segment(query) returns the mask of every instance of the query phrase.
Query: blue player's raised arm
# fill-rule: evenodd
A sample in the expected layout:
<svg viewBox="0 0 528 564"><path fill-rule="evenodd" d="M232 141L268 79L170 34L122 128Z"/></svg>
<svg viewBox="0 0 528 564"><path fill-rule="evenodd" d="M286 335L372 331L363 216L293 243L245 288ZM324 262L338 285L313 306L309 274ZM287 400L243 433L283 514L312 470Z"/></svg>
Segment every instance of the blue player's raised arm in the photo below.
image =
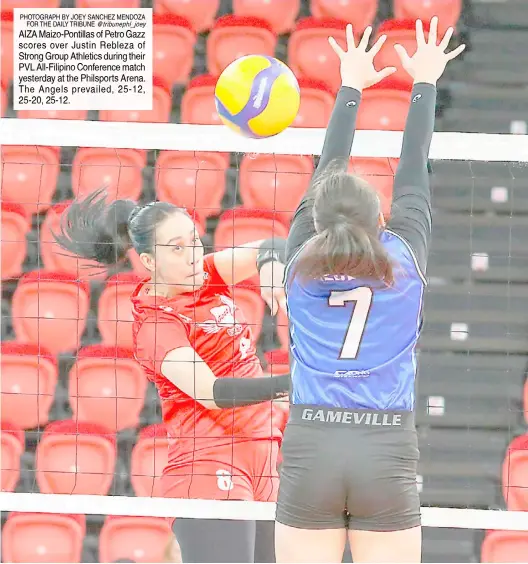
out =
<svg viewBox="0 0 528 564"><path fill-rule="evenodd" d="M331 118L329 122L319 163L310 187L296 210L291 226L287 244L287 261L295 255L305 242L315 234L315 229L312 214L314 199L314 188L318 177L332 161L336 167L346 170L351 151L362 90L377 83L394 72L394 68L388 67L376 72L372 61L385 42L386 36L381 36L371 49L367 51L368 42L372 31L371 27L367 27L357 47L354 40L352 26L348 25L346 30L347 42L346 52L338 45L334 38L329 38L330 44L340 59L342 85L337 95Z"/></svg>
<svg viewBox="0 0 528 564"><path fill-rule="evenodd" d="M450 28L437 46L438 18L434 17L431 22L429 37L425 39L422 22L416 21L417 50L411 59L403 47L395 46L404 67L414 79L411 101L404 134L401 156L394 183L392 208L388 229L403 237L409 244L414 253L420 269L425 272L431 228L431 198L427 166L428 156L434 128L436 96L436 83L442 74L448 61L452 60L464 50L464 44L449 53L444 53L454 30Z"/></svg>

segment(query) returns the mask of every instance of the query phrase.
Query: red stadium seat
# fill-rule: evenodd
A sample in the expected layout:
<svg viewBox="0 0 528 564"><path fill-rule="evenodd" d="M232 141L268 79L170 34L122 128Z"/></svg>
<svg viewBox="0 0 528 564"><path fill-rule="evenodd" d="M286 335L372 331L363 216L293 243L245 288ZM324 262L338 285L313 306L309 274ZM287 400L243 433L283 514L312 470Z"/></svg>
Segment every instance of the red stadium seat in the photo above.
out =
<svg viewBox="0 0 528 564"><path fill-rule="evenodd" d="M132 324L133 320L130 296L142 278L134 273L122 273L113 276L108 280L105 288L101 294L98 305L97 313L98 319L98 328L104 344L129 348L133 348Z"/></svg>
<svg viewBox="0 0 528 564"><path fill-rule="evenodd" d="M160 478L164 469L168 462L168 448L169 444L165 426L162 424L155 424L144 428L140 433L138 440L132 451L131 460L130 480L134 491L137 496L148 497L158 497L162 496L162 492L160 484Z"/></svg>
<svg viewBox="0 0 528 564"><path fill-rule="evenodd" d="M76 0L76 7L81 8L141 8L141 0Z"/></svg>
<svg viewBox="0 0 528 564"><path fill-rule="evenodd" d="M339 67L339 60L328 43L328 36L332 35L344 49L346 45L345 30L347 22L338 19L309 17L300 20L290 38L288 46L288 60L291 68L296 75L327 83L333 92L337 91L341 82Z"/></svg>
<svg viewBox="0 0 528 564"><path fill-rule="evenodd" d="M309 185L314 169L312 156L277 155L257 154L243 157L240 167L239 180L240 195L245 208L252 209L262 209L274 211L288 223Z"/></svg>
<svg viewBox="0 0 528 564"><path fill-rule="evenodd" d="M2 0L2 11L8 12L12 11L16 8L39 8L43 9L48 8L60 8L61 0Z"/></svg>
<svg viewBox="0 0 528 564"><path fill-rule="evenodd" d="M403 68L399 57L393 46L397 44L402 45L411 57L416 51L416 23L414 19L412 20L387 20L380 25L377 32L376 39L382 35L386 35L387 39L380 51L376 56L376 68L383 68L389 66L396 67L397 71L390 77L390 81L397 81L405 85L409 91L412 89L413 79ZM427 37L428 31L428 26L424 21L424 30Z"/></svg>
<svg viewBox="0 0 528 564"><path fill-rule="evenodd" d="M71 275L78 279L93 280L103 279L106 275L106 269L94 261L90 261L67 252L58 245L53 236L53 233L60 233L61 217L71 203L70 201L64 201L53 206L48 212L44 221L41 225L40 232L40 251L44 267L48 270L61 271Z"/></svg>
<svg viewBox="0 0 528 564"><path fill-rule="evenodd" d="M172 106L172 97L170 88L160 79L155 78L153 82L152 110L101 110L99 113L99 121L105 121L151 123L165 123L170 121L170 117Z"/></svg>
<svg viewBox="0 0 528 564"><path fill-rule="evenodd" d="M11 202L21 204L28 215L45 211L50 205L56 189L60 167L60 149L55 147L31 146L13 146L5 145L1 147L2 163L2 199Z"/></svg>
<svg viewBox="0 0 528 564"><path fill-rule="evenodd" d="M187 83L194 63L194 48L196 37L190 22L183 17L172 14L154 14L153 19L153 69L154 75L159 77L171 87L176 83Z"/></svg>
<svg viewBox="0 0 528 564"><path fill-rule="evenodd" d="M89 309L90 293L89 285L76 279L76 277L68 274L45 271L33 271L23 276L20 280L12 298L12 321L17 338L22 341L39 344L49 350L51 354L63 353L77 349L86 325L86 321Z"/></svg>
<svg viewBox="0 0 528 564"><path fill-rule="evenodd" d="M265 303L260 294L260 289L252 286L246 282L232 288L234 303L242 312L247 324L251 329L255 343L260 337L265 310Z"/></svg>
<svg viewBox="0 0 528 564"><path fill-rule="evenodd" d="M505 531L496 530L492 531L488 531L481 546L481 555L480 562L485 563L522 563L526 562L528 551L528 532L524 531Z"/></svg>
<svg viewBox="0 0 528 564"><path fill-rule="evenodd" d="M164 562L164 552L173 535L168 521L162 518L148 517L132 517L108 516L100 532L99 545L99 556L101 562L116 562L126 558L133 562L141 563Z"/></svg>
<svg viewBox="0 0 528 564"><path fill-rule="evenodd" d="M80 350L76 361L69 374L69 397L74 419L81 421L98 423L105 426L114 433L138 426L140 413L144 403L147 381L145 374L134 358L133 350L113 346L91 345Z"/></svg>
<svg viewBox="0 0 528 564"><path fill-rule="evenodd" d="M212 75L219 76L224 69L233 61L245 55L254 54L269 56L274 56L277 40L270 24L264 20L252 17L240 17L232 15L224 15L217 20L207 39L207 68Z"/></svg>
<svg viewBox="0 0 528 564"><path fill-rule="evenodd" d="M8 89L6 85L2 83L0 83L0 114L3 118L6 114L8 106Z"/></svg>
<svg viewBox="0 0 528 564"><path fill-rule="evenodd" d="M20 474L20 459L25 447L25 439L24 432L11 423L3 420L1 424L0 442L1 450L0 455L1 470L0 474L1 480L1 491L6 492L13 492L18 482ZM1 416L5 417L4 412ZM4 535L4 529L1 534Z"/></svg>
<svg viewBox="0 0 528 564"><path fill-rule="evenodd" d="M0 38L1 42L0 57L0 79L3 84L9 84L13 78L13 61L14 57L13 44L14 39L13 32L13 12L2 11L1 16L1 31Z"/></svg>
<svg viewBox="0 0 528 564"><path fill-rule="evenodd" d="M58 378L58 366L55 358L40 345L10 341L5 341L0 344L1 356L1 387L2 391L1 402L1 412L3 418L23 429L31 429L47 425L49 412L53 402Z"/></svg>
<svg viewBox="0 0 528 564"><path fill-rule="evenodd" d="M221 153L170 151L161 151L156 164L156 172L155 181L158 200L171 202L183 207L197 210L200 215L205 218L219 214L226 186L226 172L229 163L225 155Z"/></svg>
<svg viewBox="0 0 528 564"><path fill-rule="evenodd" d="M503 496L507 506L508 510L517 511L528 511L528 435L522 435L514 439L508 447L502 468L502 484Z"/></svg>
<svg viewBox="0 0 528 564"><path fill-rule="evenodd" d="M215 103L214 92L217 79L210 75L200 75L191 80L186 91L183 96L181 106L181 123L205 125L219 125L222 123L218 115Z"/></svg>
<svg viewBox="0 0 528 564"><path fill-rule="evenodd" d="M66 420L52 423L47 426L37 447L36 454L36 480L41 493L100 495L108 494L113 480L116 458L116 446L115 435L106 428L96 424Z"/></svg>
<svg viewBox="0 0 528 564"><path fill-rule="evenodd" d="M313 16L320 18L338 18L352 24L354 33L359 35L365 30L367 26L372 25L378 9L378 0L341 0L337 2L334 0L311 0L310 5L310 10Z"/></svg>
<svg viewBox="0 0 528 564"><path fill-rule="evenodd" d="M398 163L398 159L380 158L371 158L353 157L350 161L348 172L359 176L371 184L377 191L381 201L383 214L387 220L390 215L390 211L392 202L392 193L394 178Z"/></svg>
<svg viewBox="0 0 528 564"><path fill-rule="evenodd" d="M208 30L212 27L217 12L220 6L220 0L200 0L200 2L185 0L154 0L154 10L156 14L175 14L186 18L191 24L196 33L201 33Z"/></svg>
<svg viewBox="0 0 528 564"><path fill-rule="evenodd" d="M334 104L334 95L331 88L324 83L316 80L305 78L300 78L299 83L301 98L300 107L297 115L291 127L316 128L326 128L328 124Z"/></svg>
<svg viewBox="0 0 528 564"><path fill-rule="evenodd" d="M221 215L215 233L214 242L216 250L221 250L225 248L230 248L251 242L275 237L287 238L288 228L272 211L256 210L249 210L242 208L236 208L228 210Z"/></svg>
<svg viewBox="0 0 528 564"><path fill-rule="evenodd" d="M358 130L376 130L403 131L404 129L410 103L410 93L404 88L391 88L387 89L372 87L363 91L361 105L358 114L357 122L356 126ZM396 86L400 83L388 83L391 86Z"/></svg>
<svg viewBox="0 0 528 564"><path fill-rule="evenodd" d="M26 119L48 119L71 120L86 120L88 115L88 110L17 110L17 118Z"/></svg>
<svg viewBox="0 0 528 564"><path fill-rule="evenodd" d="M233 11L236 16L247 17L256 17L265 20L271 24L273 31L277 34L283 34L289 32L293 28L295 21L300 9L300 0L233 0Z"/></svg>
<svg viewBox="0 0 528 564"><path fill-rule="evenodd" d="M393 0L393 7L395 19L407 19L414 20L421 19L425 22L429 22L433 16L439 17L439 33L443 35L448 27L455 27L461 14L463 4L462 0Z"/></svg>
<svg viewBox="0 0 528 564"><path fill-rule="evenodd" d="M1 275L2 279L6 279L18 276L22 273L22 266L26 257L27 247L26 235L30 227L27 215L25 210L21 205L1 202L1 225L2 241L1 264Z"/></svg>
<svg viewBox="0 0 528 564"><path fill-rule="evenodd" d="M74 563L81 562L83 542L86 532L86 520L84 515L77 515L30 513L10 513L2 530L2 562L20 563L25 562Z"/></svg>
<svg viewBox="0 0 528 564"><path fill-rule="evenodd" d="M142 170L146 165L146 151L130 149L79 148L73 161L72 172L72 189L75 197L81 199L105 185L109 199L126 199L139 200L143 183Z"/></svg>

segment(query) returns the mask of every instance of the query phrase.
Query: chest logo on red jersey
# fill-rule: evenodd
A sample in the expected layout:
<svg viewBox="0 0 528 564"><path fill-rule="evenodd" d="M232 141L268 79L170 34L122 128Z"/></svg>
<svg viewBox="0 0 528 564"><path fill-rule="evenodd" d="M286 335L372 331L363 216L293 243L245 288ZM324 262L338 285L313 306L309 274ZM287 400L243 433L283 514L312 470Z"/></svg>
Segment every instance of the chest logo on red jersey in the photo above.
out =
<svg viewBox="0 0 528 564"><path fill-rule="evenodd" d="M243 325L237 322L236 315L236 307L233 301L229 298L220 294L219 297L222 305L210 308L210 312L214 319L210 319L200 323L196 323L196 325L209 334L216 333L223 329L227 329L227 334L232 337L239 335L244 329Z"/></svg>

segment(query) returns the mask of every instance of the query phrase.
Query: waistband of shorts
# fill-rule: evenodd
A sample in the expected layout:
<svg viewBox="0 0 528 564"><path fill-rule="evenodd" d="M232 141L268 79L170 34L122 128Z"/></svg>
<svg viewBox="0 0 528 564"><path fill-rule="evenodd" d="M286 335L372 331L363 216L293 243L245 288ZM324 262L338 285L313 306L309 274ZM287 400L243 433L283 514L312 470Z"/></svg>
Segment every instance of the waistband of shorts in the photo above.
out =
<svg viewBox="0 0 528 564"><path fill-rule="evenodd" d="M290 411L289 422L295 423L310 424L339 427L360 427L375 428L414 429L414 412L408 411L397 411L333 408L324 406L295 404L290 406Z"/></svg>

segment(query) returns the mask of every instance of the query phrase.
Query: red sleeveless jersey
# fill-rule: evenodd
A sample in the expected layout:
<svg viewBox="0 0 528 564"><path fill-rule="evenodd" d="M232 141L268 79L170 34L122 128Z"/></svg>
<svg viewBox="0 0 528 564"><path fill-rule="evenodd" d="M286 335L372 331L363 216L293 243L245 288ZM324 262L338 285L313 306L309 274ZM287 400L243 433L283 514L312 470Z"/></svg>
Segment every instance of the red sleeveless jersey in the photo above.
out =
<svg viewBox="0 0 528 564"><path fill-rule="evenodd" d="M161 374L161 366L165 357L172 349L191 346L217 377L255 378L263 375L251 330L247 324L241 311L235 306L229 289L214 266L214 255L207 255L204 260L205 279L202 287L195 292L182 294L170 299L157 296L140 295L146 280L139 284L132 296L134 322L133 327L135 356L157 388L161 402L163 419L166 425L169 438L169 466L182 464L194 458L198 450L252 439L281 438L284 421L284 411L270 402L240 408L209 410L184 393Z"/></svg>

